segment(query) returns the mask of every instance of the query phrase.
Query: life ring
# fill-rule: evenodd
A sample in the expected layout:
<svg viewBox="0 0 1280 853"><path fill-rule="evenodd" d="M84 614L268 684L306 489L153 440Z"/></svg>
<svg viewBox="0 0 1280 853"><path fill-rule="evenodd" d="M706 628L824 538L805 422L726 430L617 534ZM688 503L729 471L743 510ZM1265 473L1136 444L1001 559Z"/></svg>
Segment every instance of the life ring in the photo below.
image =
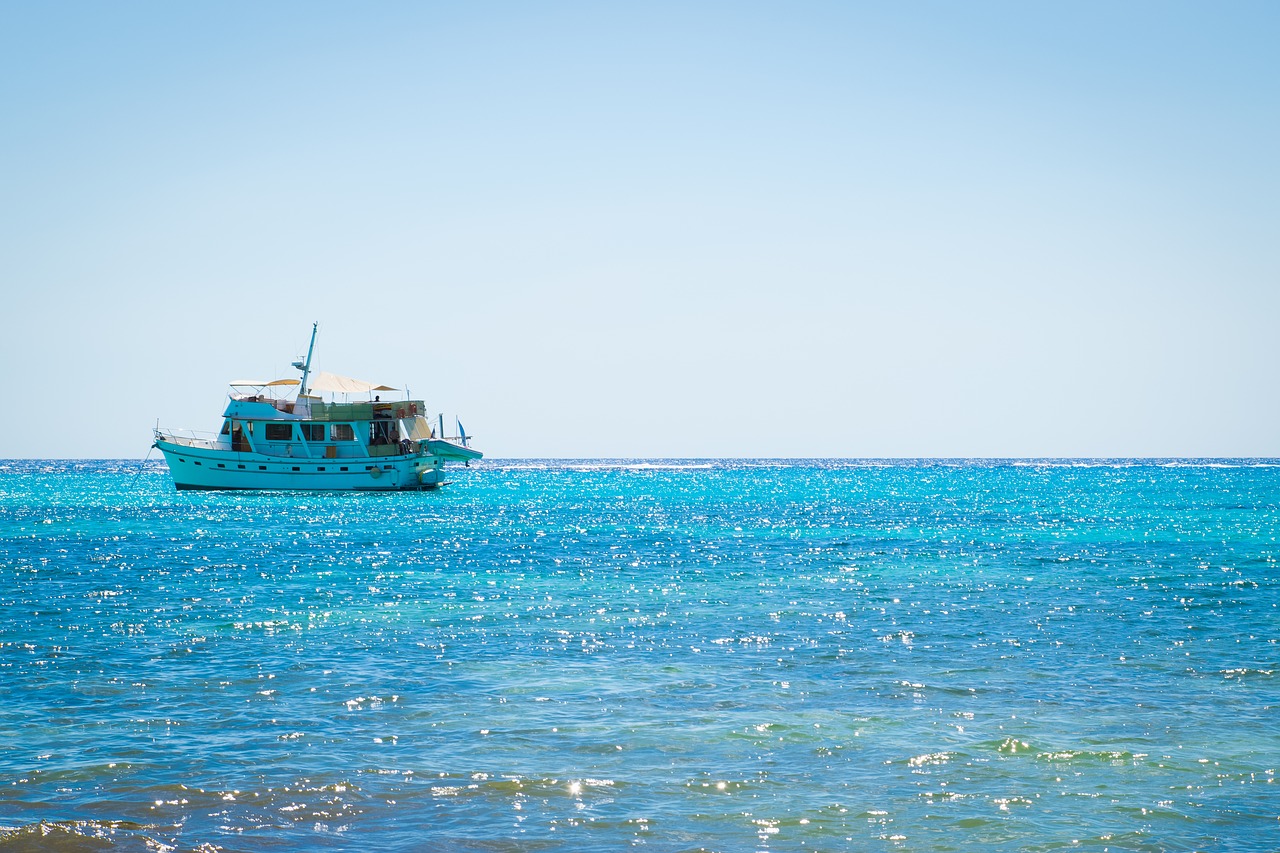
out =
<svg viewBox="0 0 1280 853"><path fill-rule="evenodd" d="M370 469L370 475L374 480L378 479L382 476L383 472L380 467L375 466Z"/></svg>

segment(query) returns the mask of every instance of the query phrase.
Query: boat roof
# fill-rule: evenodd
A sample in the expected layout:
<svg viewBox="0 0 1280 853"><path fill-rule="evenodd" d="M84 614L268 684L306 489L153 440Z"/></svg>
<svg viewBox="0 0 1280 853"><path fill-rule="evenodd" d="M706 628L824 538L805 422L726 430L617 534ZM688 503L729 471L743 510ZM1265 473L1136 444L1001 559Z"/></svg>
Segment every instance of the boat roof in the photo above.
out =
<svg viewBox="0 0 1280 853"><path fill-rule="evenodd" d="M325 391L337 393L361 393L373 391L394 391L398 389L394 387L370 382L321 371L317 371L312 376L309 386L310 390Z"/></svg>
<svg viewBox="0 0 1280 853"><path fill-rule="evenodd" d="M300 384L300 380L294 379L264 380L234 380L229 384L233 387L263 387L286 386L296 386Z"/></svg>
<svg viewBox="0 0 1280 853"><path fill-rule="evenodd" d="M307 386L309 391L320 391L349 394L382 391L398 391L395 387L321 371L316 371ZM231 387L270 388L300 386L300 380L294 379L260 380L240 379L230 382Z"/></svg>

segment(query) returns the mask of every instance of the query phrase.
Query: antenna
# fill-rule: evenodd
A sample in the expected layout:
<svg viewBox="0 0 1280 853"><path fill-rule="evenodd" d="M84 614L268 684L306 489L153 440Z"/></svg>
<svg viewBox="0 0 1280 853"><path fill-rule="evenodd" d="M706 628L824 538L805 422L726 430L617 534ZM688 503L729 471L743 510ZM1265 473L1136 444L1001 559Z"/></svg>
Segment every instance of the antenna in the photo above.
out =
<svg viewBox="0 0 1280 853"><path fill-rule="evenodd" d="M318 321L313 323L313 329L309 347L305 364L299 360L293 363L293 367L302 371L302 377L299 389L298 396L300 397L307 394L307 384L318 325Z"/></svg>

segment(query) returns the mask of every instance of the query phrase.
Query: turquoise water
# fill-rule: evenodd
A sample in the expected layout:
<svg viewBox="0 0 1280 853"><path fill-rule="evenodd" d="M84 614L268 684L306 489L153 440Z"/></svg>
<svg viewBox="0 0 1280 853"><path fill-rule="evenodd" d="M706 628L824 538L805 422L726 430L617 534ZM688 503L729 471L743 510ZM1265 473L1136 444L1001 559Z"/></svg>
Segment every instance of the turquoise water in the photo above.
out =
<svg viewBox="0 0 1280 853"><path fill-rule="evenodd" d="M15 461L0 468L0 850L278 850L349 849L501 851L987 850L1266 851L1280 850L1280 545L1280 467L1264 462L1073 463L787 462L487 462L453 472L454 485L434 494L175 493L162 464Z"/></svg>

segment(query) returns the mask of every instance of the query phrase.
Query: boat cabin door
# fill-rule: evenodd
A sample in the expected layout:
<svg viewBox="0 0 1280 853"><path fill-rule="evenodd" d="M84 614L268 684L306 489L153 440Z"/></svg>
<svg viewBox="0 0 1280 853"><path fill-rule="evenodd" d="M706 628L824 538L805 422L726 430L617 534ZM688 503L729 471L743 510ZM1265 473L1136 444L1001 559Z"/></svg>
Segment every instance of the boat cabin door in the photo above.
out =
<svg viewBox="0 0 1280 853"><path fill-rule="evenodd" d="M235 452L251 452L252 449L244 434L244 426L243 422L236 420L232 420L231 425L232 449Z"/></svg>

